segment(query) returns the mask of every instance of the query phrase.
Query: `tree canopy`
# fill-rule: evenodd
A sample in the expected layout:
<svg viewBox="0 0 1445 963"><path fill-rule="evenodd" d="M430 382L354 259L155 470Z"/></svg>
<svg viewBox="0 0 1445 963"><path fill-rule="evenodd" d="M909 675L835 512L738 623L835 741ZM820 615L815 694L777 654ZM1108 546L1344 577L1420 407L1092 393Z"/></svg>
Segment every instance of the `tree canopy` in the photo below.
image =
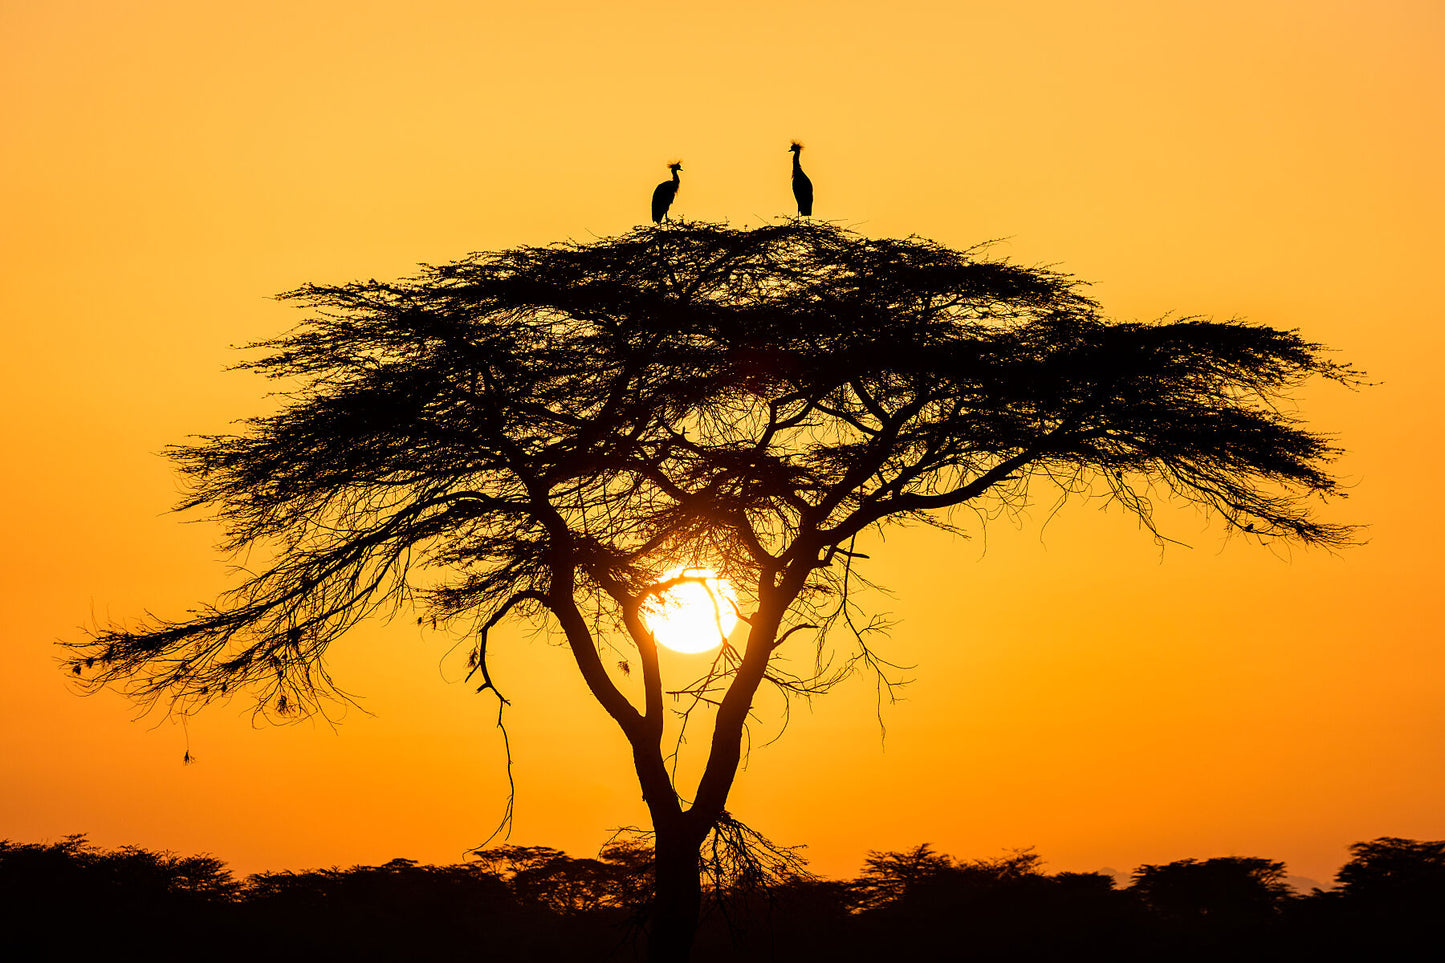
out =
<svg viewBox="0 0 1445 963"><path fill-rule="evenodd" d="M1156 491L1205 503L1247 535L1339 546L1351 530L1314 520L1306 496L1340 494L1325 465L1338 451L1283 412L1277 403L1310 374L1347 382L1353 374L1292 331L1192 318L1158 324L1108 322L1069 276L1019 267L920 240L870 240L819 222L793 222L747 231L704 223L611 240L480 254L403 281L304 287L283 296L312 312L304 323L240 366L286 381L287 407L232 434L206 436L170 451L193 487L182 509L207 508L225 525L227 552L272 545L276 564L187 621L100 632L69 665L88 681L129 681L134 695L194 708L248 683L278 715L308 706L331 686L319 657L357 620L403 600L422 602L439 619L464 615L488 626L514 607L531 616L554 604L591 615L612 611L607 628L626 629L642 598L675 563L707 563L746 595L745 611L788 573L797 573L800 619L824 619L840 587L841 546L869 526L909 517L938 525L956 505L1012 499L1041 476L1069 488L1096 483L1147 521Z"/></svg>

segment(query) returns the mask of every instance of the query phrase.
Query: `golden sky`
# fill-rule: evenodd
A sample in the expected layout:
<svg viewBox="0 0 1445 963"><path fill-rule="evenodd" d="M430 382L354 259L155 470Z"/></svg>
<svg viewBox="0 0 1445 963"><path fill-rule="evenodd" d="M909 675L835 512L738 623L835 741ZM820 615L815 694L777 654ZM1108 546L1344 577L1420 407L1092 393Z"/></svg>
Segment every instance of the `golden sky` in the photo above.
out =
<svg viewBox="0 0 1445 963"><path fill-rule="evenodd" d="M403 620L367 627L334 654L333 675L363 703L340 723L254 729L242 703L212 708L183 727L136 714L119 696L75 697L58 668L53 643L99 621L180 614L228 584L211 525L167 514L180 492L162 448L264 409L264 382L222 369L240 357L230 347L276 334L297 316L268 297L303 283L394 277L474 251L619 234L646 220L651 189L678 157L685 165L674 215L749 226L791 213L788 141L802 139L819 215L873 236L921 235L957 248L996 238L995 255L1078 274L1114 317L1241 316L1332 345L1380 384L1358 393L1321 385L1302 398L1302 412L1350 450L1339 468L1353 489L1326 517L1370 524L1368 544L1339 555L1269 551L1234 541L1191 511L1163 514L1167 533L1189 545L1161 549L1126 516L1047 502L968 540L908 529L870 547L874 576L894 591L873 601L900 621L883 652L914 667L903 703L883 707L884 740L865 680L795 713L784 739L752 754L729 809L780 843L806 843L815 870L852 876L867 851L928 843L963 858L1034 845L1055 872L1234 854L1287 860L1291 872L1327 881L1352 842L1382 835L1445 838L1445 655L1439 626L1441 402L1445 7L1437 2L734 2L703 7L679 3L261 2L239 5L0 0L0 373L6 416L0 423L0 837L32 842L84 831L101 844L215 853L241 872L411 858L449 863L486 838L501 815L506 787L493 701L457 683L450 637ZM645 821L624 741L586 693L566 652L516 626L500 637L495 675L507 694L518 791L514 842L593 852L615 827Z"/></svg>

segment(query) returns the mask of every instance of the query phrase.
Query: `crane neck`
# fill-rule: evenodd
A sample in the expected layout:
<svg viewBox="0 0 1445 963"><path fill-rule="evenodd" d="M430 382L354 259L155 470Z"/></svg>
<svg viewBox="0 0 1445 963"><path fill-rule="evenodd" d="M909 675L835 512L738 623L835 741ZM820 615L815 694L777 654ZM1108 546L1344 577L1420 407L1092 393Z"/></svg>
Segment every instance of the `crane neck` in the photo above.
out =
<svg viewBox="0 0 1445 963"><path fill-rule="evenodd" d="M792 164L794 172L801 172L800 159L800 151L794 150L792 153Z"/></svg>

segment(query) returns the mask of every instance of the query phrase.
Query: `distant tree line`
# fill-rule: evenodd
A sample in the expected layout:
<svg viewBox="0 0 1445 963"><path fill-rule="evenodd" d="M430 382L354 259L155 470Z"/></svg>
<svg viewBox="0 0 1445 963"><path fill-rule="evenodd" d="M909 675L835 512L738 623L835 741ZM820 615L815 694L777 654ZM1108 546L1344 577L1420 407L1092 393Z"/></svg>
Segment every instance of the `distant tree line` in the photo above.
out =
<svg viewBox="0 0 1445 963"><path fill-rule="evenodd" d="M847 881L821 880L792 860L790 871L761 878L743 873L712 887L693 957L697 960L1056 960L1081 956L1133 960L1425 959L1439 949L1445 893L1445 842L1384 837L1354 844L1333 889L1297 894L1286 884L1284 863L1250 856L1192 859L1138 867L1124 886L1106 873L1044 872L1042 858L1028 849L992 859L957 860L923 844L908 851L871 853L859 877ZM0 959L267 959L421 960L471 956L523 960L634 960L644 956L644 920L651 895L651 846L643 840L614 841L594 858L577 858L547 847L506 846L477 852L467 863L435 867L400 858L379 866L257 874L238 881L222 861L209 856L179 856L131 847L103 851L79 835L46 845L0 841Z"/></svg>

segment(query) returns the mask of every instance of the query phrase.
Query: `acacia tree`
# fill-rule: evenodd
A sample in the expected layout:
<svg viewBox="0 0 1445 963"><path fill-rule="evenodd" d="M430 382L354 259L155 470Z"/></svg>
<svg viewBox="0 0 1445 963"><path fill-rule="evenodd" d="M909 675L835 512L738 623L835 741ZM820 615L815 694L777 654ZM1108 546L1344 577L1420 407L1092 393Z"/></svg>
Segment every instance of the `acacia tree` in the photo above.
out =
<svg viewBox="0 0 1445 963"><path fill-rule="evenodd" d="M1338 452L1282 411L1278 403L1309 375L1350 383L1354 374L1290 331L1195 319L1150 324L1109 322L1069 277L919 240L872 240L826 224L796 220L749 230L686 222L596 242L482 253L404 281L305 287L283 296L309 310L305 321L239 366L283 380L282 410L171 451L192 486L182 508L208 510L223 524L228 552L264 546L275 561L212 604L175 621L100 628L72 651L69 668L90 686L116 685L143 702L186 713L244 688L268 716L307 713L334 691L324 660L329 646L360 620L412 603L439 620L469 620L479 690L497 690L487 662L490 631L511 616L560 631L589 690L626 736L654 832L655 891L648 951L653 959L686 959L700 911L699 849L719 824L742 836L725 810L755 697L766 683L791 693L820 691L854 668L879 667L847 597L861 567L854 538L904 518L951 528L955 508L988 511L1020 502L1034 484L1115 500L1152 527L1152 500L1162 495L1201 504L1247 538L1341 546L1351 530L1314 519L1308 498L1339 494L1327 465ZM664 736L667 692L643 608L684 564L710 567L734 586L747 638L724 646L705 677L686 687L714 725L697 785L676 786ZM778 656L826 647L843 655L814 676L786 671Z"/></svg>
<svg viewBox="0 0 1445 963"><path fill-rule="evenodd" d="M1276 913L1291 893L1284 863L1257 857L1217 857L1201 861L1189 858L1160 865L1142 865L1133 872L1131 889L1154 911L1175 919L1208 921L1214 925L1228 927L1260 922Z"/></svg>

